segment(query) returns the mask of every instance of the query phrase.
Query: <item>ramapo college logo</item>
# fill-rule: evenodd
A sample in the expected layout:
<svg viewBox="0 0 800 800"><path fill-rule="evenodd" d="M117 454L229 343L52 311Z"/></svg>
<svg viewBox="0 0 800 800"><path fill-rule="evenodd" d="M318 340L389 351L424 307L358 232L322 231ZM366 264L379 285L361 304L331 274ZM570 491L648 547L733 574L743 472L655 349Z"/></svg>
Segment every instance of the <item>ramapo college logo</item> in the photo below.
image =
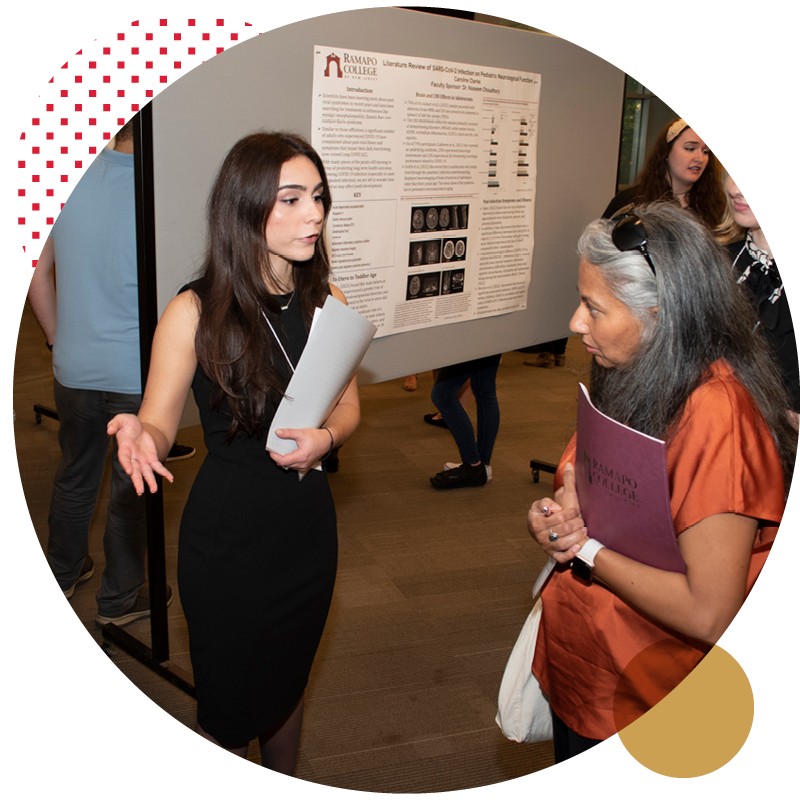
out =
<svg viewBox="0 0 800 800"><path fill-rule="evenodd" d="M377 60L374 56L356 55L345 52L341 56L333 52L327 56L324 76L341 78L345 77L364 76L373 77L377 76Z"/></svg>

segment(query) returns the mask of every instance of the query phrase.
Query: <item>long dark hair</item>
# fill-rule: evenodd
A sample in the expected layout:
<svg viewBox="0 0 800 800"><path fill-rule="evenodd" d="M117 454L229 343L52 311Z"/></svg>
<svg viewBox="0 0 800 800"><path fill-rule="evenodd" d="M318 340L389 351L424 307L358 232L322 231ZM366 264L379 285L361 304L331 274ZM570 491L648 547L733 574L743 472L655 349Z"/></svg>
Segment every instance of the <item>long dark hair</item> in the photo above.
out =
<svg viewBox="0 0 800 800"><path fill-rule="evenodd" d="M612 220L597 220L587 225L577 247L581 256L600 270L612 293L642 322L642 338L637 352L622 367L611 369L592 364L591 395L596 406L614 419L637 430L669 442L677 434L684 409L692 392L702 384L712 363L724 358L762 415L780 455L787 492L793 470L798 438L786 411L792 407L766 341L757 329L757 319L742 290L735 284L728 258L707 228L694 217L669 202L640 206L635 209L647 232L647 247L656 270L655 276L639 251L620 252L611 241Z"/></svg>
<svg viewBox="0 0 800 800"><path fill-rule="evenodd" d="M232 415L228 438L240 432L249 436L261 435L266 408L278 403L288 383L278 365L278 354L261 311L269 314L274 327L281 329L278 303L265 284L265 275L275 285L279 285L270 263L265 234L267 222L275 204L282 165L298 156L305 156L316 166L323 183L323 207L327 218L331 202L324 166L316 151L300 136L285 132L258 132L243 138L234 145L221 166L210 195L207 208L208 230L206 257L195 290L201 302L195 345L199 365L215 387L212 397L213 406L217 408L227 399ZM323 225L313 258L295 266L293 302L299 304L307 330L316 307L322 304L328 292L329 265Z"/></svg>
<svg viewBox="0 0 800 800"><path fill-rule="evenodd" d="M631 190L635 195L637 204L671 199L673 195L672 185L669 178L667 161L678 136L667 143L667 134L670 128L679 119L674 119L667 124L659 134L635 183ZM709 151L709 160L703 173L690 190L687 196L688 207L696 213L709 229L714 230L721 222L725 213L726 203L724 191L722 187L719 163L713 153Z"/></svg>

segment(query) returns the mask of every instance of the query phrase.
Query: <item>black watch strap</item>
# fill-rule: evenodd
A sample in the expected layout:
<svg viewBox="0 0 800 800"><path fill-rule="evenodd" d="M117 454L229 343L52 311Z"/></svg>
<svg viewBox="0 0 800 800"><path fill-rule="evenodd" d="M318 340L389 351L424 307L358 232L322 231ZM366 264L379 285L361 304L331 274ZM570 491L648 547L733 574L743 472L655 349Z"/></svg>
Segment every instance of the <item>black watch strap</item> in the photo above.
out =
<svg viewBox="0 0 800 800"><path fill-rule="evenodd" d="M588 582L592 582L594 567L594 560L598 551L604 547L599 541L592 539L588 539L580 552L573 559L571 563L572 573L577 577Z"/></svg>
<svg viewBox="0 0 800 800"><path fill-rule="evenodd" d="M593 564L591 564L579 556L576 556L571 563L571 567L573 575L587 582L591 582L593 573Z"/></svg>

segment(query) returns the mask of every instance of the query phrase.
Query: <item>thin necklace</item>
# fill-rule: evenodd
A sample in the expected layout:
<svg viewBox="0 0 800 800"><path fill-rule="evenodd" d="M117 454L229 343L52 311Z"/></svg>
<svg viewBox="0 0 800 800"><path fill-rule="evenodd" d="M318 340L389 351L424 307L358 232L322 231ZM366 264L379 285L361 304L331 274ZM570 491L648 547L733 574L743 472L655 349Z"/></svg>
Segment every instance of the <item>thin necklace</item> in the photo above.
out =
<svg viewBox="0 0 800 800"><path fill-rule="evenodd" d="M293 299L296 289L291 291L291 295L289 299L285 305L281 305L281 310L283 311L287 310Z"/></svg>

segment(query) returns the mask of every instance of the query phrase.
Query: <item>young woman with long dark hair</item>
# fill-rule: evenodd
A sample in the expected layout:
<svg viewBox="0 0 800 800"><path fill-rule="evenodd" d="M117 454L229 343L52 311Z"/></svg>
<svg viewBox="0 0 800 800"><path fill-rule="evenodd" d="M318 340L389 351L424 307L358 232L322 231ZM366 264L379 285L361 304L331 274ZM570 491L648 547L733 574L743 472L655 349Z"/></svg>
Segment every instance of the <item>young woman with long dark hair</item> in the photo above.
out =
<svg viewBox="0 0 800 800"><path fill-rule="evenodd" d="M285 133L257 133L241 139L224 159L208 203L208 252L199 277L169 303L155 333L150 370L140 413L113 418L107 430L117 436L120 461L139 492L156 490L155 474L172 479L162 462L174 438L190 385L200 412L208 454L193 485L181 522L178 561L179 591L189 630L191 656L198 701L197 732L243 758L252 739L259 738L263 765L290 775L294 770L303 712L304 691L329 608L337 564L336 516L325 470L308 469L349 438L359 422L359 401L354 377L321 428L277 431L278 436L294 440L298 447L284 456L265 451L269 424L305 345L312 316L329 294L345 303L343 294L330 283L323 228L331 202L324 168L318 154L300 137Z"/></svg>
<svg viewBox="0 0 800 800"><path fill-rule="evenodd" d="M692 210L712 231L721 223L725 213L726 202L720 176L720 166L714 155L697 133L683 119L675 119L666 125L660 132L634 185L618 193L603 213L603 218L610 218L627 212L636 206L657 201L670 201L683 208Z"/></svg>

